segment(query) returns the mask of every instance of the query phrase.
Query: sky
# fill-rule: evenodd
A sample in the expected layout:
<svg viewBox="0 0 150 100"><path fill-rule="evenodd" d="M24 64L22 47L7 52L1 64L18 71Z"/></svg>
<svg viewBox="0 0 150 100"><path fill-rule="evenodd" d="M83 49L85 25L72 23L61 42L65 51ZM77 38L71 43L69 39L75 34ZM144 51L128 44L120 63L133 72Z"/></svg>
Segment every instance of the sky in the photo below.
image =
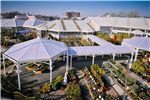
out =
<svg viewBox="0 0 150 100"><path fill-rule="evenodd" d="M68 12L74 11L75 12L80 12L81 17L96 16L102 15L107 12L114 12L118 13L119 11L123 11L123 10L127 12L131 11L136 10L140 12L140 16L150 16L150 1L1 1L1 13L4 13L12 11L18 11L22 13L24 12L28 12L31 14L35 15L39 14L49 16L53 16L57 15L59 16L63 16L63 13Z"/></svg>

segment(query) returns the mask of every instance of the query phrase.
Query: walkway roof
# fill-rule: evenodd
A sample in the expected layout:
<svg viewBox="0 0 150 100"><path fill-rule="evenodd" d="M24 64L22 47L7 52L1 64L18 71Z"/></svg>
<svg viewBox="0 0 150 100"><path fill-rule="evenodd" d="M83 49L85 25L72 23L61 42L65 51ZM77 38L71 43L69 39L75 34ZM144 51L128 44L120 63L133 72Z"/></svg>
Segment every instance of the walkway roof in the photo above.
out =
<svg viewBox="0 0 150 100"><path fill-rule="evenodd" d="M124 46L116 46L112 47L108 46L89 46L85 47L68 47L68 54L71 55L92 55L93 54L100 55L115 54L130 53L135 52L135 51L132 47Z"/></svg>
<svg viewBox="0 0 150 100"><path fill-rule="evenodd" d="M133 47L119 45L115 45L98 37L93 35L87 35L88 39L89 38L100 45L102 46L95 46L79 47L68 47L68 51L69 55L89 55L96 54L100 55L107 54L112 54L116 53L120 54L125 53L130 53L135 52L135 49L131 48Z"/></svg>
<svg viewBox="0 0 150 100"><path fill-rule="evenodd" d="M103 46L107 45L108 46L115 46L115 45L111 43L100 38L94 35L87 35L87 39L88 38L100 45Z"/></svg>

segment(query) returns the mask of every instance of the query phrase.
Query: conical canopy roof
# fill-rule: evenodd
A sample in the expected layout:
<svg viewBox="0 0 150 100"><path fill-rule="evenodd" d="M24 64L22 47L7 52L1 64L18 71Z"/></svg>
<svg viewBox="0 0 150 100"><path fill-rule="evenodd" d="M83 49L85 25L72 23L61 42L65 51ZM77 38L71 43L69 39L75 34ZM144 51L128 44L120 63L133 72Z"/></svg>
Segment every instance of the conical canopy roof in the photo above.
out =
<svg viewBox="0 0 150 100"><path fill-rule="evenodd" d="M150 51L150 38L148 37L132 37L134 38L127 39L123 39L123 43L137 48L139 49L143 49L149 51Z"/></svg>
<svg viewBox="0 0 150 100"><path fill-rule="evenodd" d="M64 43L59 42L51 40L44 39L37 37L39 38L34 39L21 43L15 45L11 47L11 48L4 52L4 56L5 55L19 62L30 62L43 61L51 59L56 56L60 54L61 53L65 52L67 49L67 48Z"/></svg>

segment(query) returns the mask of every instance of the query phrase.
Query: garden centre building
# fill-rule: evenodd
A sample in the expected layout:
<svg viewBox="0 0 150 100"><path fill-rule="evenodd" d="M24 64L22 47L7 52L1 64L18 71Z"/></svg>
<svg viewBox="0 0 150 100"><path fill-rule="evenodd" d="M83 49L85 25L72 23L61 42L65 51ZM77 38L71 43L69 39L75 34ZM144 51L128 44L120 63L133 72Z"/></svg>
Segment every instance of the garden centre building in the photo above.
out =
<svg viewBox="0 0 150 100"><path fill-rule="evenodd" d="M9 19L2 19L1 27L3 32L3 28L10 29L17 31L24 30L31 30L32 32L39 33L38 35L39 35L42 37L46 37L50 34L55 38L59 39L72 38L82 38L86 39L86 36L89 34L93 34L94 32L98 32L110 34L115 33L127 33L140 34L145 35L150 33L150 27L149 22L150 24L150 19L146 18L127 18L109 17L88 17L84 20L55 20L47 22L37 19L34 17L31 19L21 19L17 18Z"/></svg>

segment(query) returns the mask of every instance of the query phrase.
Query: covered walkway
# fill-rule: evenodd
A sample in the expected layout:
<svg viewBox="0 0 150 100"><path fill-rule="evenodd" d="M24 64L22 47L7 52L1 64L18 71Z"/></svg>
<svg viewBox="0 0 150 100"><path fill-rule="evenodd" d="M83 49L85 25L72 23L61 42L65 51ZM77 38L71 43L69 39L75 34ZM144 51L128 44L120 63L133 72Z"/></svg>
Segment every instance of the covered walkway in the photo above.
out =
<svg viewBox="0 0 150 100"><path fill-rule="evenodd" d="M131 53L132 55L131 59L132 58L133 60L133 55L135 52L135 51L132 47L124 46L114 46L116 45L112 46L108 46L107 45L103 46L95 46L79 47L68 47L68 56L70 56L70 68L72 68L72 57L75 56L83 56L92 55L93 59L92 60L92 65L94 65L94 57L98 55L112 55L113 57L113 61L115 58L116 54L122 54Z"/></svg>

